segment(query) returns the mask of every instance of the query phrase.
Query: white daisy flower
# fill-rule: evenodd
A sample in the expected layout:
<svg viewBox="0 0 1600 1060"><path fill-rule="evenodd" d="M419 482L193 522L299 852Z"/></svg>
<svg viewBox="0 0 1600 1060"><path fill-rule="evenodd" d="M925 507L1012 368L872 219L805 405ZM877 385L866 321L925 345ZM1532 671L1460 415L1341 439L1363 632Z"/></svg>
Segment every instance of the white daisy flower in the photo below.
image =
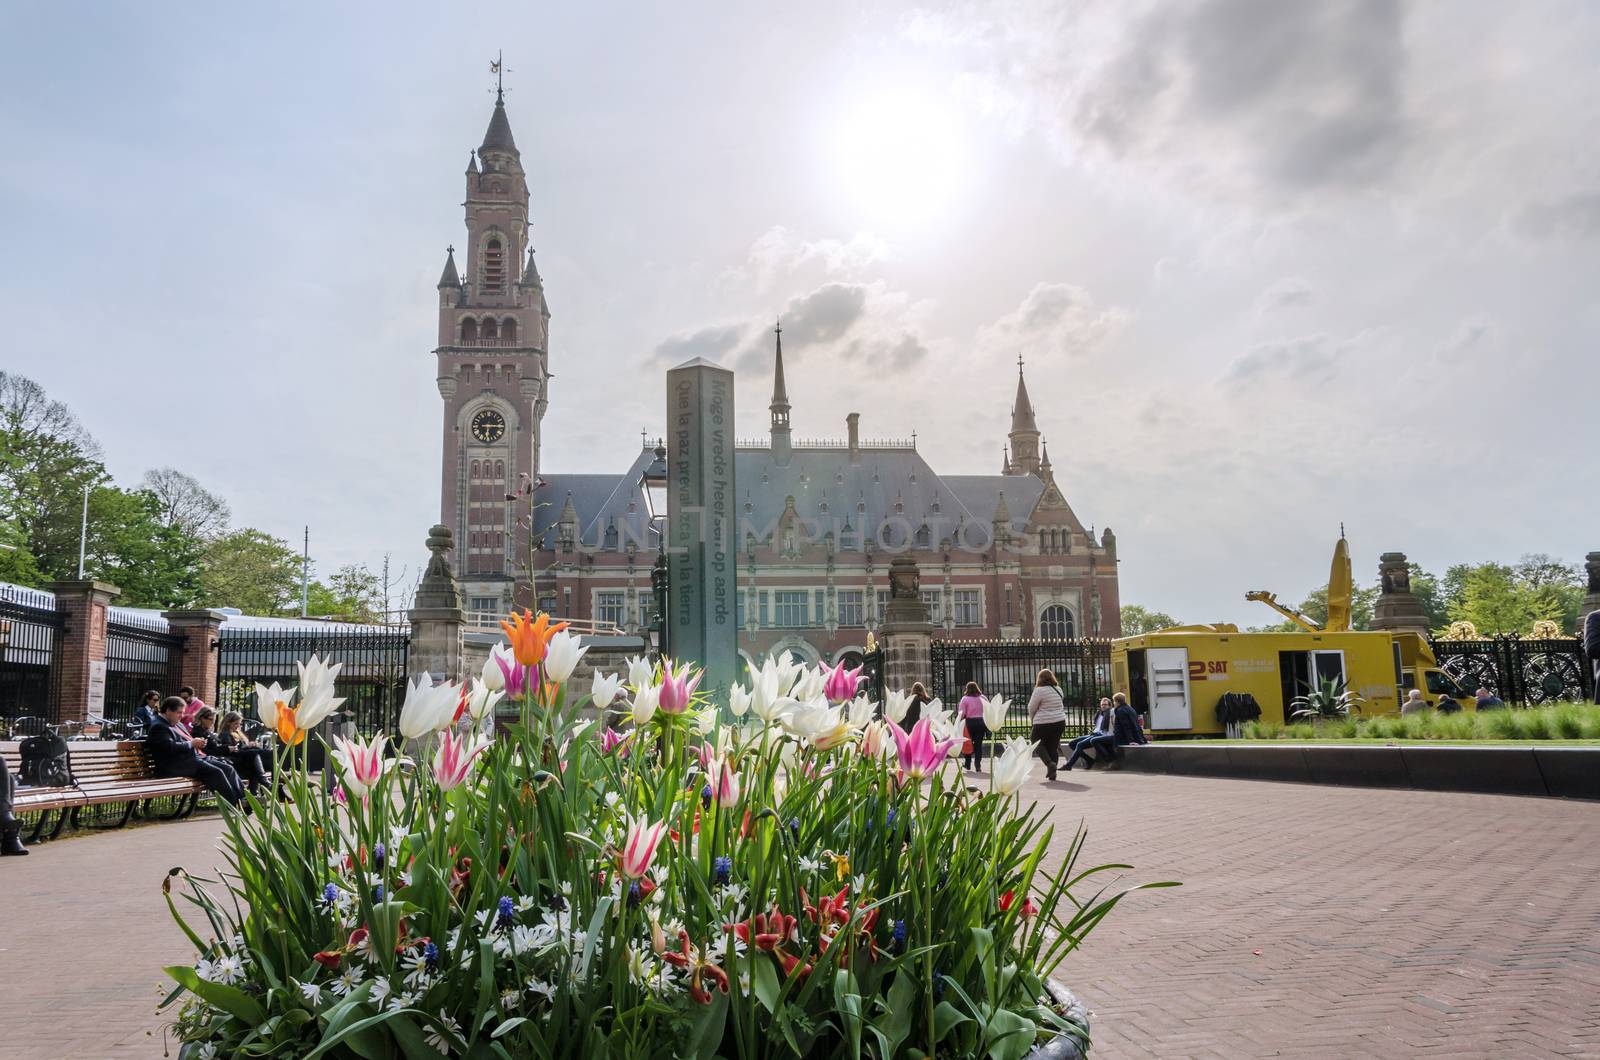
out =
<svg viewBox="0 0 1600 1060"><path fill-rule="evenodd" d="M379 978L374 981L370 994L371 1000L376 1004L381 1005L390 994L392 988L390 982L387 978Z"/></svg>
<svg viewBox="0 0 1600 1060"><path fill-rule="evenodd" d="M347 995L363 982L363 975L359 969L352 967L345 970L331 987L334 993L342 997Z"/></svg>
<svg viewBox="0 0 1600 1060"><path fill-rule="evenodd" d="M313 983L301 983L300 990L305 1000L314 1006L320 1002L322 989L320 985Z"/></svg>
<svg viewBox="0 0 1600 1060"><path fill-rule="evenodd" d="M555 987L551 984L540 979L535 976L530 976L526 982L526 989L534 998L548 1001L554 999Z"/></svg>

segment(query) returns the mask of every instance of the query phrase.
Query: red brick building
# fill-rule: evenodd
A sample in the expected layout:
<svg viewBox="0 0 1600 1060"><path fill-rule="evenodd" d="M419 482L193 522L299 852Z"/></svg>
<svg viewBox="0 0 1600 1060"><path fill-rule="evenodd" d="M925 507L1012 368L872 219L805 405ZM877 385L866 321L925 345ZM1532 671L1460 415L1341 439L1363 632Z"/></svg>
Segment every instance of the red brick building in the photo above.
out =
<svg viewBox="0 0 1600 1060"><path fill-rule="evenodd" d="M737 447L740 650L753 659L782 648L815 662L861 651L888 597L888 565L908 549L920 565L923 593L937 629L949 636L1007 638L1115 635L1120 631L1116 545L1109 528L1097 537L1081 522L1057 484L1020 366L1003 469L999 475L939 475L909 442L863 441L857 413L848 416L840 442L793 441L779 332L775 338L769 436ZM441 514L456 540L454 564L469 611L485 620L529 599L527 571L533 569L538 605L554 613L639 631L651 621L650 578L657 546L645 513L640 477L653 459L654 443L646 442L628 467L607 473L539 475L539 432L547 403L549 311L528 240L528 190L503 102L498 100L488 129L466 172L467 255L464 276L450 252L439 284L438 385L444 406Z"/></svg>

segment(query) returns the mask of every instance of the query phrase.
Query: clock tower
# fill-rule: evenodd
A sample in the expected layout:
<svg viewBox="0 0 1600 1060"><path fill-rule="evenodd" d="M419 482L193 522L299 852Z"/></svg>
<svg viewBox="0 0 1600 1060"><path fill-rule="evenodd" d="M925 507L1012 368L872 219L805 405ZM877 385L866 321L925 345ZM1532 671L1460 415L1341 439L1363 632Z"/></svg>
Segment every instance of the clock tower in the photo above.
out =
<svg viewBox="0 0 1600 1060"><path fill-rule="evenodd" d="M549 313L528 236L529 193L501 91L498 98L482 143L471 155L465 176L465 245L460 269L451 246L438 285L437 386L443 403L441 522L454 532L453 564L468 611L500 615L514 606L532 606L529 536L531 484L538 480L541 423L547 402Z"/></svg>

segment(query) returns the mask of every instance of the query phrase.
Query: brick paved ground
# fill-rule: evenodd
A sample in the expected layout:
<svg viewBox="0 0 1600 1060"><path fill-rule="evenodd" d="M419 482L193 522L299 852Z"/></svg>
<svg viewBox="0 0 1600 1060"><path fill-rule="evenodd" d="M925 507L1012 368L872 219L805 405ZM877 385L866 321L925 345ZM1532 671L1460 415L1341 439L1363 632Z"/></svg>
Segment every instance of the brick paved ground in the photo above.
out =
<svg viewBox="0 0 1600 1060"><path fill-rule="evenodd" d="M1600 806L1499 796L1377 791L1129 774L1075 773L1039 790L1068 832L1081 816L1091 830L1085 861L1131 861L1135 880L1180 879L1185 887L1133 895L1060 971L1097 1013L1095 1057L1539 1057L1600 1055ZM190 949L169 920L158 887L168 867L214 865L218 821L203 818L40 845L28 860L0 862L0 1060L161 1056L159 966L188 959Z"/></svg>

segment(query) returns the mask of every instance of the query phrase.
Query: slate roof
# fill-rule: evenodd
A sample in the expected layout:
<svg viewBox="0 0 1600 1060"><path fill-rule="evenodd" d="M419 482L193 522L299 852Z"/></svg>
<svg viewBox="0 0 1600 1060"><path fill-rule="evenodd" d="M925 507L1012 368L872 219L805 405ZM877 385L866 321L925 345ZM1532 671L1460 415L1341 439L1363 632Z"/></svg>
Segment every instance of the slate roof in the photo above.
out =
<svg viewBox="0 0 1600 1060"><path fill-rule="evenodd" d="M503 102L497 101L480 150L500 150L517 154L517 149Z"/></svg>
<svg viewBox="0 0 1600 1060"><path fill-rule="evenodd" d="M960 523L991 524L1003 492L1012 517L1027 517L1044 491L1044 483L1034 475L982 475L938 476L915 449L863 447L858 464L851 464L847 447L794 449L787 466L780 467L768 448L738 448L735 453L735 514L744 529L752 528L764 538L782 517L788 496L794 496L797 515L809 521L839 528L840 535L893 526L914 534L926 519L936 537L949 536ZM623 474L547 474L537 496L536 532L543 537L557 524L569 497L578 516L579 540L593 547L607 545L609 527L616 526L619 540L653 545L638 481L654 452L645 447Z"/></svg>

